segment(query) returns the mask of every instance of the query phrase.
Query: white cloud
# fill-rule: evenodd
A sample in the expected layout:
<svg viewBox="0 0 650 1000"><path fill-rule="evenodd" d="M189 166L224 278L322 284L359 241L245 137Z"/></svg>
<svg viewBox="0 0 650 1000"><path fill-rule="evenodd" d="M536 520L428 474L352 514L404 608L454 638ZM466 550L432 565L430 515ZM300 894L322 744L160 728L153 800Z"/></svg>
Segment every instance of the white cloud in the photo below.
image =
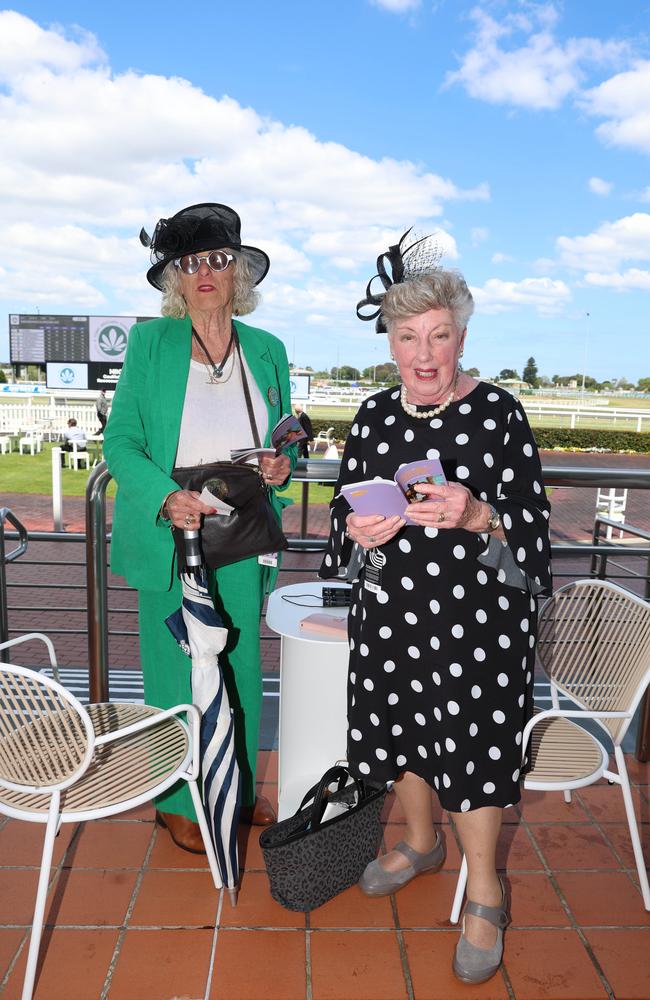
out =
<svg viewBox="0 0 650 1000"><path fill-rule="evenodd" d="M371 0L372 4L387 11L395 13L406 13L418 9L421 5L421 0Z"/></svg>
<svg viewBox="0 0 650 1000"><path fill-rule="evenodd" d="M604 180L598 177L591 177L587 183L588 189L593 193L600 196L608 196L611 192L613 187L613 183Z"/></svg>
<svg viewBox="0 0 650 1000"><path fill-rule="evenodd" d="M513 260L513 257L504 253L500 252L496 252L492 255L491 262L497 264L501 263L510 262Z"/></svg>
<svg viewBox="0 0 650 1000"><path fill-rule="evenodd" d="M593 232L585 236L568 237L563 235L556 240L559 261L562 265L580 270L604 273L613 273L626 261L650 261L650 213L636 213L611 222L605 222Z"/></svg>
<svg viewBox="0 0 650 1000"><path fill-rule="evenodd" d="M369 226L355 230L347 229L324 230L313 234L304 242L305 251L318 256L326 257L343 269L358 267L360 263L366 266L369 278L377 257L391 245L397 243L404 232L411 224L392 229L385 229ZM446 260L455 260L459 257L455 239L449 233L434 224L428 225L416 219L413 228L413 236L417 238L419 234L435 233ZM336 256L342 249L344 254Z"/></svg>
<svg viewBox="0 0 650 1000"><path fill-rule="evenodd" d="M63 301L71 305L77 306L81 309L97 309L106 303L105 296L96 288L84 280L61 275L29 272L17 273L0 268L0 298L19 298L28 303L33 311L42 305L56 306Z"/></svg>
<svg viewBox="0 0 650 1000"><path fill-rule="evenodd" d="M635 268L631 268L624 272L603 273L589 272L584 275L585 284L598 287L610 288L616 291L641 290L650 291L650 271Z"/></svg>
<svg viewBox="0 0 650 1000"><path fill-rule="evenodd" d="M553 30L558 19L557 8L551 3L523 4L519 11L507 14L499 22L479 7L474 7L469 14L475 25L474 46L463 55L459 70L447 74L445 84L460 83L472 97L494 104L503 103L537 110L558 108L569 95L576 92L583 82L587 66L616 63L628 49L624 43L587 37L571 38L562 43L556 39Z"/></svg>
<svg viewBox="0 0 650 1000"><path fill-rule="evenodd" d="M33 286L54 297L58 288L61 309L106 301L127 313L151 311L156 301L144 282L148 259L136 236L143 224L150 233L158 220L189 204L211 200L232 204L242 216L243 241L262 246L271 254L272 270L262 289L280 323L295 325L307 314L332 316L332 289L322 295L327 304L319 306L322 289L313 270L358 272L353 291L345 286L345 309L350 315L380 251L414 222L431 232L450 201L489 199L489 189L483 182L468 190L410 161L364 156L340 143L324 142L304 128L269 120L227 96L216 99L186 80L131 72L113 74L99 45L91 35L42 28L22 15L0 12L0 65L7 70L0 94L0 132L3 138L3 157L0 163L0 244L5 271L1 287L12 311L31 308ZM296 292L283 304L277 291L291 287ZM455 242L447 235L448 257L457 257ZM30 274L31 288L25 287L19 274ZM38 225L23 222L38 218Z"/></svg>
<svg viewBox="0 0 650 1000"><path fill-rule="evenodd" d="M606 144L628 148L650 154L650 60L637 60L629 71L619 73L585 93L581 102L590 115L608 119L596 129L596 133Z"/></svg>
<svg viewBox="0 0 650 1000"><path fill-rule="evenodd" d="M475 299L478 313L494 314L522 307L533 307L542 315L554 315L562 311L565 305L570 301L571 295L569 288L563 281L544 278L526 278L518 282L505 281L495 278L489 279L482 288L471 287L472 294Z"/></svg>
<svg viewBox="0 0 650 1000"><path fill-rule="evenodd" d="M472 247L476 248L482 243L486 241L489 237L489 232L487 228L481 227L473 227L470 232L470 236Z"/></svg>
<svg viewBox="0 0 650 1000"><path fill-rule="evenodd" d="M37 67L46 67L54 71L67 72L74 71L85 65L104 61L105 56L93 35L80 29L76 31L76 39L68 40L59 28L45 30L30 19L15 11L5 10L0 12L0 82L7 83L24 74L34 72Z"/></svg>

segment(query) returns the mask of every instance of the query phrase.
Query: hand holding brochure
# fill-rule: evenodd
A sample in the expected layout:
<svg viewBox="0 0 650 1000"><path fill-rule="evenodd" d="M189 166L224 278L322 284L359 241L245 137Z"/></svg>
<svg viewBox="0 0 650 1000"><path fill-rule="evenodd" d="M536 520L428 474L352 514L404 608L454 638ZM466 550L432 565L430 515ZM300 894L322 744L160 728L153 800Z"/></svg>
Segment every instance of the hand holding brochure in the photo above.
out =
<svg viewBox="0 0 650 1000"><path fill-rule="evenodd" d="M397 515L412 523L407 515L408 505L429 499L426 494L417 491L417 486L421 483L446 486L447 482L439 459L425 459L402 466L396 473L393 480L377 479L348 484L342 487L340 493L348 502L355 513L362 515L382 515L386 517Z"/></svg>
<svg viewBox="0 0 650 1000"><path fill-rule="evenodd" d="M276 457L297 441L305 439L307 435L297 418L291 414L284 414L274 428L271 434L271 448L241 448L231 450L231 460L235 463L245 462L252 458L267 457Z"/></svg>

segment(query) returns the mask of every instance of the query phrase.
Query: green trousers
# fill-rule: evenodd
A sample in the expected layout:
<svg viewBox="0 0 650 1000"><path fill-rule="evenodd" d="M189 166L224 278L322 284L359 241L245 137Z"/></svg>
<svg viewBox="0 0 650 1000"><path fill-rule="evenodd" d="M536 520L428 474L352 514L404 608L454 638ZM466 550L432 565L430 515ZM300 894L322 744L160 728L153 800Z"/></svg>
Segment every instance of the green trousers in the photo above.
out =
<svg viewBox="0 0 650 1000"><path fill-rule="evenodd" d="M226 648L218 655L231 705L234 712L236 752L242 779L242 805L253 805L255 800L256 762L262 701L262 688L259 626L263 595L264 572L255 557L209 572L210 589L215 601L215 606L229 632ZM181 585L178 578L169 592L139 591L139 622L141 662L144 681L145 702L164 709L192 701L190 681L191 661L180 649L165 624L165 619L179 607L182 599ZM196 819L187 782L180 781L155 801L160 810Z"/></svg>

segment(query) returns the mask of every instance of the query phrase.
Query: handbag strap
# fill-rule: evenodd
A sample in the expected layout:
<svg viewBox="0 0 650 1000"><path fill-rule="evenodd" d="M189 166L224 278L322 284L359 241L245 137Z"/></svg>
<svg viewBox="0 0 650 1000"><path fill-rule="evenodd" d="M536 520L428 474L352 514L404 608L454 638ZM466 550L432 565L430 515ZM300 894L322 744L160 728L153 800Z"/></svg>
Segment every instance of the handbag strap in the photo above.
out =
<svg viewBox="0 0 650 1000"><path fill-rule="evenodd" d="M261 449L261 442L256 422L247 378L241 352L238 333L233 321L232 326L232 335L237 353L239 358L242 384L255 447Z"/></svg>
<svg viewBox="0 0 650 1000"><path fill-rule="evenodd" d="M339 765L335 765L326 771L318 783L311 788L305 795L297 812L301 812L309 801L313 799L310 818L310 826L313 831L318 828L327 804L326 799L329 785L338 781L338 792L342 791L346 786L351 775L348 769ZM353 778L353 784L357 787L360 799L364 793L364 785L360 780Z"/></svg>

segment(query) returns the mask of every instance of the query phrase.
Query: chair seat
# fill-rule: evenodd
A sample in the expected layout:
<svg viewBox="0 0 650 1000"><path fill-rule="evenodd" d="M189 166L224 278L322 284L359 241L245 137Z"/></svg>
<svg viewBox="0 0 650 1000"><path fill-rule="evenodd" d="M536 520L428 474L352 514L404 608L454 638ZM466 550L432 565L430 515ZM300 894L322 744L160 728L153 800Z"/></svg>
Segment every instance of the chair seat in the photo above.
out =
<svg viewBox="0 0 650 1000"><path fill-rule="evenodd" d="M83 814L93 810L123 811L125 802L144 796L190 760L190 749L188 733L178 718L171 717L146 730L120 738L113 742L97 747L92 761L82 778L61 795L62 822L83 818ZM104 735L157 714L161 711L150 706L114 703L105 703L86 706L97 736ZM31 794L0 788L0 812L4 806L23 814L22 818L46 822L50 800L50 794Z"/></svg>
<svg viewBox="0 0 650 1000"><path fill-rule="evenodd" d="M593 783L602 775L608 765L608 754L599 741L582 727L565 718L551 717L539 723L532 728L529 750L531 769L524 774L525 788L547 790L555 784L561 788L580 787Z"/></svg>

